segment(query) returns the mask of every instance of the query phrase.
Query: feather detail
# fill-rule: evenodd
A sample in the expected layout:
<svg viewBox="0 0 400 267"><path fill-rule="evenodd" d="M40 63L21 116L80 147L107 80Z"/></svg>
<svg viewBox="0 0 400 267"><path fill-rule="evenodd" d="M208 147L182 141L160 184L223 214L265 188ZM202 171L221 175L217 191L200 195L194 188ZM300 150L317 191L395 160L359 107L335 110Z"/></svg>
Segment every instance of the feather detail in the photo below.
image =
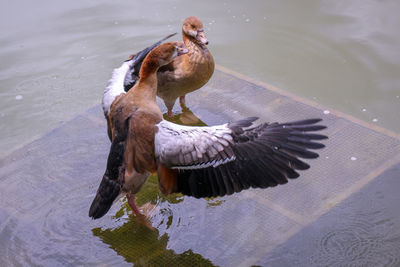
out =
<svg viewBox="0 0 400 267"><path fill-rule="evenodd" d="M308 132L323 130L326 126L316 125L321 119L314 119L298 121L287 123L264 123L253 127L256 116L222 125L209 127L192 127L177 125L164 120L155 126L158 128L155 138L155 154L159 161L169 168L178 170L177 175L177 192L196 197L213 197L227 195L252 187L257 188L265 188L287 183L289 179L293 179L299 177L297 170L304 170L309 168L310 166L298 158L312 159L318 157L318 154L309 150L324 148L323 144L315 141L326 139L326 136Z"/></svg>
<svg viewBox="0 0 400 267"><path fill-rule="evenodd" d="M164 41L173 36L177 34L174 33L167 36L151 46L146 48L139 52L130 59L126 61L118 68L114 69L112 76L107 85L104 91L102 102L103 111L106 116L108 116L110 112L110 107L112 103L118 95L123 94L133 87L136 83L139 77L139 71L144 59L150 51L159 45Z"/></svg>
<svg viewBox="0 0 400 267"><path fill-rule="evenodd" d="M121 94L125 94L124 87L124 82L125 76L129 69L132 62L125 62L118 68L114 69L112 76L108 83L107 87L105 88L102 100L102 105L105 116L109 116L110 110L111 105L116 97Z"/></svg>

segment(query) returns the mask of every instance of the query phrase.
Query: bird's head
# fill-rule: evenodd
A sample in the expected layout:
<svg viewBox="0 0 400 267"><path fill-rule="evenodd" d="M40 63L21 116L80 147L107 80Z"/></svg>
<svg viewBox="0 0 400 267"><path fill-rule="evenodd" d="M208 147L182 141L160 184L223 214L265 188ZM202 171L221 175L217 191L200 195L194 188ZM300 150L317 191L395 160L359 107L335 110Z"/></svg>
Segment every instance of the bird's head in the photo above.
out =
<svg viewBox="0 0 400 267"><path fill-rule="evenodd" d="M173 61L176 57L180 56L189 52L189 51L185 46L183 43L177 42L169 42L160 45L154 49L150 52L149 57L156 58L157 58L160 67L161 66L166 65Z"/></svg>
<svg viewBox="0 0 400 267"><path fill-rule="evenodd" d="M196 43L203 45L208 45L208 41L205 35L203 25L199 18L192 16L190 17L189 17L184 20L182 29L183 35L189 37L190 39Z"/></svg>

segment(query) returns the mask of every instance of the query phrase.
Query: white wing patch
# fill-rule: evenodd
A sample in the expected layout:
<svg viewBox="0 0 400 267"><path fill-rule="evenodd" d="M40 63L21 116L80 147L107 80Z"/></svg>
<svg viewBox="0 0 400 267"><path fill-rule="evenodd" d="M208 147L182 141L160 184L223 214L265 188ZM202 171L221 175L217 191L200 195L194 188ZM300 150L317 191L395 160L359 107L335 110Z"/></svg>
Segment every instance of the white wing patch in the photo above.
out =
<svg viewBox="0 0 400 267"><path fill-rule="evenodd" d="M227 124L209 127L198 127L184 126L176 124L163 120L158 124L155 136L155 155L162 163L171 168L176 169L195 169L206 168L211 166L216 167L236 159L235 155L230 147L234 140L231 135L232 131L227 126Z"/></svg>
<svg viewBox="0 0 400 267"><path fill-rule="evenodd" d="M230 157L223 160L214 160L209 162L201 163L196 165L184 166L174 166L170 168L173 169L186 170L190 169L192 170L195 169L200 169L210 167L214 167L214 168L234 160L237 158L234 156Z"/></svg>
<svg viewBox="0 0 400 267"><path fill-rule="evenodd" d="M110 111L110 107L112 103L117 96L121 94L125 94L124 87L124 82L126 74L130 69L132 64L133 64L133 61L127 61L122 64L121 67L114 69L112 76L108 83L107 87L105 88L103 97L102 101L102 105L104 113L108 116Z"/></svg>

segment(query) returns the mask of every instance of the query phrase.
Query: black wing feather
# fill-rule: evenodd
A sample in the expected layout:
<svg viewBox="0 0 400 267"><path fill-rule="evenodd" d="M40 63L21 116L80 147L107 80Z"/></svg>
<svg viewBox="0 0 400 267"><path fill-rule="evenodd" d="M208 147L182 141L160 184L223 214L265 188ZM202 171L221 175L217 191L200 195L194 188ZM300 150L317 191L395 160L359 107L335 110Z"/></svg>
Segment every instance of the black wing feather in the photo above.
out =
<svg viewBox="0 0 400 267"><path fill-rule="evenodd" d="M233 142L231 149L236 159L227 163L202 169L187 169L178 171L178 191L186 195L197 197L213 197L227 195L249 188L265 188L287 183L289 179L297 178L300 174L295 170L307 170L310 166L298 158L317 158L318 154L309 150L324 148L323 144L316 142L327 138L327 136L308 132L318 131L327 128L322 125L314 125L322 119L310 119L280 124L276 123L269 124L265 123L249 129L256 117L245 119L227 125L232 131Z"/></svg>
<svg viewBox="0 0 400 267"><path fill-rule="evenodd" d="M117 127L116 134L110 148L110 151L108 157L106 170L104 174L94 199L89 210L89 217L95 219L99 218L103 216L107 213L115 199L117 198L121 191L121 187L124 179L118 179L122 177L125 170L123 167L125 148L126 136L127 138L128 124L129 120L126 120L123 124L119 124L123 127Z"/></svg>

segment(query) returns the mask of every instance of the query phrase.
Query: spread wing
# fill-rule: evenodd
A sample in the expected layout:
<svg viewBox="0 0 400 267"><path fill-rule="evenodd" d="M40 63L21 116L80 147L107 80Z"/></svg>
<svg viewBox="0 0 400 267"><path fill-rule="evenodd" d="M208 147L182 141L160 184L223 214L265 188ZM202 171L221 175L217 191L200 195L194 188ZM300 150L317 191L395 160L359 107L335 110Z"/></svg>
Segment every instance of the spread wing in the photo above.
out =
<svg viewBox="0 0 400 267"><path fill-rule="evenodd" d="M135 85L139 78L139 71L144 59L150 51L159 45L164 41L173 36L177 34L175 33L174 33L167 36L156 43L144 49L136 54L132 56L126 61L124 61L129 63L129 68L125 76L124 83L124 91L127 92Z"/></svg>
<svg viewBox="0 0 400 267"><path fill-rule="evenodd" d="M328 138L323 135L309 132L323 130L326 126L316 125L321 119L313 119L284 123L266 123L251 127L256 118L253 117L231 123L210 127L194 127L182 126L163 121L156 125L155 144L155 154L163 168L177 170L172 173L174 184L168 192L178 192L196 197L204 197L221 196L234 193L250 187L257 188L264 188L286 183L288 178L297 178L300 174L295 170L305 170L311 166L298 158L317 158L318 154L309 150L323 148L323 144L314 141Z"/></svg>
<svg viewBox="0 0 400 267"><path fill-rule="evenodd" d="M232 146L233 140L232 131L227 124L217 126L205 127L196 127L184 126L176 124L164 120L155 126L158 128L155 137L155 154L161 163L167 167L175 169L192 169L205 168L211 166L215 167L226 162L234 160L235 156L232 150ZM251 125L251 121L257 118L250 118L245 122L247 126Z"/></svg>

